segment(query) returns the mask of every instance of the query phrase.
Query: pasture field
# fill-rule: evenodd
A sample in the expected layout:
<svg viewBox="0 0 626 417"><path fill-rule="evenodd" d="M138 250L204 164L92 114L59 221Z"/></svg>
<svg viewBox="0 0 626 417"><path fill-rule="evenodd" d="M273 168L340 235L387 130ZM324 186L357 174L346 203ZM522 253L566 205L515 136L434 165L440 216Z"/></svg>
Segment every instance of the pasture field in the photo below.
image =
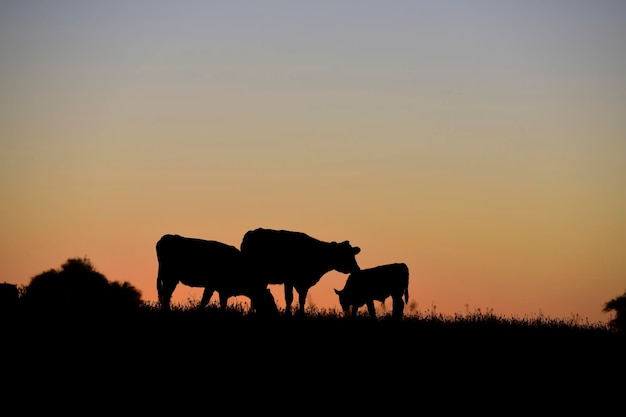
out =
<svg viewBox="0 0 626 417"><path fill-rule="evenodd" d="M334 311L307 310L307 317L262 318L235 306L221 312L213 306L201 311L189 306L175 306L171 312L160 311L155 305L145 305L136 312L109 316L85 316L78 312L59 314L6 314L2 316L2 357L4 361L4 398L21 399L24 411L74 410L78 398L94 407L125 407L127 412L172 412L180 415L186 409L208 413L226 409L231 413L317 414L350 411L350 414L406 412L446 415L472 411L503 415L531 412L535 414L561 414L569 410L594 413L623 401L626 371L626 334L607 330L605 326L539 317L516 319L498 317L480 312L453 317L414 313L397 322L385 314L376 322L363 315L351 320Z"/></svg>

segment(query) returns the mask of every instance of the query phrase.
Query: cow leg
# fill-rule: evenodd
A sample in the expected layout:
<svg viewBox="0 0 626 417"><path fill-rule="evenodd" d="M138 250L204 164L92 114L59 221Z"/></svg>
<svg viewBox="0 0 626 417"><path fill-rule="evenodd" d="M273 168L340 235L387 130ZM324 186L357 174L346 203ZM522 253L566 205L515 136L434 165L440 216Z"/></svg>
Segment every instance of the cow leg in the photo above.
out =
<svg viewBox="0 0 626 417"><path fill-rule="evenodd" d="M353 305L351 309L351 317L353 318L357 317L358 310L358 306L357 305Z"/></svg>
<svg viewBox="0 0 626 417"><path fill-rule="evenodd" d="M205 287L199 306L199 309L203 309L207 305L213 294L215 290L209 287Z"/></svg>
<svg viewBox="0 0 626 417"><path fill-rule="evenodd" d="M401 319L403 316L404 303L401 295L393 298L393 304L392 317L397 319Z"/></svg>
<svg viewBox="0 0 626 417"><path fill-rule="evenodd" d="M220 308L222 311L226 310L228 302L228 298L230 298L224 293L219 293L220 307Z"/></svg>
<svg viewBox="0 0 626 417"><path fill-rule="evenodd" d="M305 312L305 304L308 291L308 290L309 289L306 288L298 290L299 304L298 311L298 315L303 316L304 316Z"/></svg>
<svg viewBox="0 0 626 417"><path fill-rule="evenodd" d="M170 303L172 295L178 283L178 280L170 280L162 278L160 275L157 279L157 286L158 296L161 307L165 310L170 310Z"/></svg>
<svg viewBox="0 0 626 417"><path fill-rule="evenodd" d="M284 290L286 306L286 310L285 311L286 315L291 316L291 304L292 306L294 296L293 295L293 285L285 283L284 286Z"/></svg>
<svg viewBox="0 0 626 417"><path fill-rule="evenodd" d="M367 308L370 316L371 318L376 319L376 313L375 309L374 302L373 300L368 300L366 303Z"/></svg>

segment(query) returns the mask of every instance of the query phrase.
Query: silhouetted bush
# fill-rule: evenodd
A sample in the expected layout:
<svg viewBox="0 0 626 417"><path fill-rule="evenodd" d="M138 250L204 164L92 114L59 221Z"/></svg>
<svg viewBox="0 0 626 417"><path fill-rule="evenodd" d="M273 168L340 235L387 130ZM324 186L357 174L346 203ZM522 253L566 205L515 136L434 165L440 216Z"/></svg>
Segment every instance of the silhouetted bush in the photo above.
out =
<svg viewBox="0 0 626 417"><path fill-rule="evenodd" d="M110 283L111 297L115 302L118 307L125 310L137 308L142 304L141 292L128 282L121 283L116 281Z"/></svg>
<svg viewBox="0 0 626 417"><path fill-rule="evenodd" d="M17 285L5 282L0 284L0 311L4 312L14 310L19 300L19 291Z"/></svg>
<svg viewBox="0 0 626 417"><path fill-rule="evenodd" d="M44 272L32 278L29 285L25 289L20 301L26 309L40 311L74 312L78 314L85 313L125 311L138 308L141 304L141 293L129 283L109 282L105 276L94 269L89 259L85 258L70 258L58 270L52 269Z"/></svg>
<svg viewBox="0 0 626 417"><path fill-rule="evenodd" d="M626 331L626 291L622 295L615 298L611 300L606 303L603 309L604 312L608 312L615 311L615 317L609 321L609 325L612 329L622 331Z"/></svg>

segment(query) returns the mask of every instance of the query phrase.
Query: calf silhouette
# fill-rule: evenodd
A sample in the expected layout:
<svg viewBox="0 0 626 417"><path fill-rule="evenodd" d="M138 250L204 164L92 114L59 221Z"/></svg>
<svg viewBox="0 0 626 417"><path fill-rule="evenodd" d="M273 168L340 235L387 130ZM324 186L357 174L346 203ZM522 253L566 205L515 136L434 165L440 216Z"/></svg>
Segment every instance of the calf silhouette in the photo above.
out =
<svg viewBox="0 0 626 417"><path fill-rule="evenodd" d="M168 234L161 237L156 246L158 265L157 287L160 304L163 309L169 310L171 297L178 283L180 282L191 287L203 287L204 290L199 307L203 308L207 305L214 292L218 292L220 308L226 309L228 297L242 295L251 299L251 307L261 313L278 313L273 297L265 284L257 280L252 280L246 270L240 250L233 246L217 241L186 237Z"/></svg>
<svg viewBox="0 0 626 417"><path fill-rule="evenodd" d="M284 290L286 305L286 314L290 316L294 289L298 292L299 300L298 315L304 315L306 297L309 289L319 281L323 275L334 269L345 274L360 270L355 257L360 252L360 248L352 246L347 240L340 243L322 241L301 232L258 228L247 232L244 236L241 245L241 251L253 277L265 286L269 284L284 284Z"/></svg>
<svg viewBox="0 0 626 417"><path fill-rule="evenodd" d="M408 295L409 272L407 265L403 263L394 263L361 270L350 274L343 289L339 290L335 289L335 293L339 296L339 302L345 314L351 310L351 316L355 317L359 307L366 305L370 316L376 320L376 314L374 306L374 300L384 302L388 297L392 297L393 303L392 318L402 319L403 315L404 304L408 302ZM404 295L404 303L402 298Z"/></svg>

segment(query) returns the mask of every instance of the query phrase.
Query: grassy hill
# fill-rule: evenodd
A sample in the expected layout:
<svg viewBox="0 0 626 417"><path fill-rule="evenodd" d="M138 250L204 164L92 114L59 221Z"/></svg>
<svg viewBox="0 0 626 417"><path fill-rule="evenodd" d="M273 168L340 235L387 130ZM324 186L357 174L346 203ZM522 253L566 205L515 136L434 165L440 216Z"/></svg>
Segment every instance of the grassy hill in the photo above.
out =
<svg viewBox="0 0 626 417"><path fill-rule="evenodd" d="M213 307L200 311L190 306L178 306L169 312L160 311L156 306L145 304L137 311L123 314L35 313L16 312L2 316L3 339L1 356L11 363L3 377L18 394L30 393L28 398L51 395L58 399L68 395L111 406L125 398L132 404L143 404L141 410L178 411L190 406L212 410L220 403L233 413L297 411L301 407L309 413L349 411L353 413L403 411L438 413L491 410L502 414L539 407L545 412L562 412L568 407L594 407L594 411L619 399L624 390L626 335L599 325L582 324L543 317L518 319L504 318L478 312L455 318L414 313L397 322L386 315L375 321L364 315L350 320L333 311L308 310L306 317L263 318L235 306L223 312Z"/></svg>

